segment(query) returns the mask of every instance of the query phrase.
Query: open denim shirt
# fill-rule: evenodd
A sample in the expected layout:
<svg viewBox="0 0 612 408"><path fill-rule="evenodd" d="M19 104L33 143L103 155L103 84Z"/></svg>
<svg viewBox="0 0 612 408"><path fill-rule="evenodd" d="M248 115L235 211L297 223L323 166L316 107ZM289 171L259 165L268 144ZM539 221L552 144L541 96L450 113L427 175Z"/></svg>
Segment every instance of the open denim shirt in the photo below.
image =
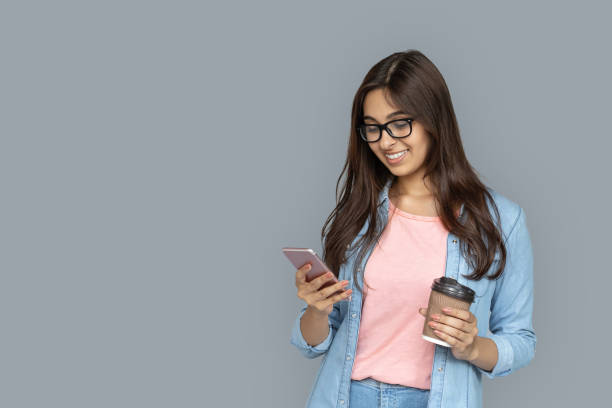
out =
<svg viewBox="0 0 612 408"><path fill-rule="evenodd" d="M506 264L502 277L492 281L484 277L480 281L469 280L462 276L473 272L460 252L458 238L449 232L447 240L447 253L444 276L451 277L474 290L477 294L469 309L477 318L478 336L487 337L495 342L498 352L498 360L492 371L486 371L465 360L456 359L452 354L450 348L436 344L432 368L428 408L482 408L482 373L491 378L505 376L528 364L535 355L536 336L532 324L533 296L533 253L524 210L517 204L488 187L499 210L503 235L507 250ZM293 325L290 341L304 356L311 359L324 355L306 404L307 408L348 407L353 360L356 351L362 307L362 292L355 289L351 295L352 299L336 302L328 318L330 330L326 339L314 346L307 344L301 332L300 320L307 307L301 309ZM339 280L348 280L349 284L345 288L354 288L352 271L357 251L355 243L366 232L368 225L367 220L349 248L346 262L340 267ZM379 195L378 215L385 226L388 220L388 193L392 180L389 180ZM359 285L363 287L362 271L372 251L371 245L358 270ZM496 260L487 274L493 273L498 265ZM415 315L424 318L415 310ZM464 212L461 206L460 215Z"/></svg>

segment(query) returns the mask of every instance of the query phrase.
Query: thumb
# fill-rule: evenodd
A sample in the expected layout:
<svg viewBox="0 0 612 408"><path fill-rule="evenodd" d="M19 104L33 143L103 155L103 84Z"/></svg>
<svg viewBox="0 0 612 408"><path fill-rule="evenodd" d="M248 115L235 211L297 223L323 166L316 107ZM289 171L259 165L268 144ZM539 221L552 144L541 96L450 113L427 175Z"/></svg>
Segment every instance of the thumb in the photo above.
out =
<svg viewBox="0 0 612 408"><path fill-rule="evenodd" d="M426 313L427 309L423 308L419 308L418 310L420 315L421 314L422 316L426 316Z"/></svg>

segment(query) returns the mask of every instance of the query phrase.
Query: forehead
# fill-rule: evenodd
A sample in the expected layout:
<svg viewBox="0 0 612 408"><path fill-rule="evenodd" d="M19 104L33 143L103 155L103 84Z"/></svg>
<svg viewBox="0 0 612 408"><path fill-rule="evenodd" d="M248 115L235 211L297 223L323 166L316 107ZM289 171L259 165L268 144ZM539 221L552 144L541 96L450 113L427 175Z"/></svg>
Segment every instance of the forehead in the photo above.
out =
<svg viewBox="0 0 612 408"><path fill-rule="evenodd" d="M367 93L364 99L363 106L363 115L379 119L384 119L389 114L396 111L401 110L398 106L394 105L387 94L381 89L376 89Z"/></svg>

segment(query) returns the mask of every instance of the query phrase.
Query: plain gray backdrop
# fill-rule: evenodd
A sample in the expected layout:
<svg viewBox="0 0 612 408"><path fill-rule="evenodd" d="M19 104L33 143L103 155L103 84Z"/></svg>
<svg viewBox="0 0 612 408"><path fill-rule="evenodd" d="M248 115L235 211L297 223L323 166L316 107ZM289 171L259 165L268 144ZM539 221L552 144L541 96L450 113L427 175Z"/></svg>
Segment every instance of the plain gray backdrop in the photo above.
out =
<svg viewBox="0 0 612 408"><path fill-rule="evenodd" d="M302 302L296 295L294 267L281 255L282 246L320 247L320 229L335 204L335 185L345 158L352 98L368 68L396 50L419 49L435 63L448 83L468 158L485 182L526 210L535 256L534 326L538 340L536 356L530 365L505 378L484 379L484 407L596 406L608 397L611 287L609 237L611 80L609 7L600 2L518 1L272 2L120 1L1 2L0 11L0 160L1 172L0 407L303 407L321 359L307 360L289 342L290 330Z"/></svg>

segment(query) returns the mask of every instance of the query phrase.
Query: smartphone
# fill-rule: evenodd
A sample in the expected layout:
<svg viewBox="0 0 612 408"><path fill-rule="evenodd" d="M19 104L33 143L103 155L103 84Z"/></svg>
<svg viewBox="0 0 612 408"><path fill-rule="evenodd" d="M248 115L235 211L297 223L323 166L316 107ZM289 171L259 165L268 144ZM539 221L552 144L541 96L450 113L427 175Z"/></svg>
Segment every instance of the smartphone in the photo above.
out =
<svg viewBox="0 0 612 408"><path fill-rule="evenodd" d="M282 251L297 270L309 262L312 267L306 274L306 281L308 282L332 270L322 261L315 251L309 248L303 248L283 247ZM331 279L325 282L321 287L321 289L339 282L338 281L334 274ZM347 289L341 289L330 295L331 296L344 292Z"/></svg>

